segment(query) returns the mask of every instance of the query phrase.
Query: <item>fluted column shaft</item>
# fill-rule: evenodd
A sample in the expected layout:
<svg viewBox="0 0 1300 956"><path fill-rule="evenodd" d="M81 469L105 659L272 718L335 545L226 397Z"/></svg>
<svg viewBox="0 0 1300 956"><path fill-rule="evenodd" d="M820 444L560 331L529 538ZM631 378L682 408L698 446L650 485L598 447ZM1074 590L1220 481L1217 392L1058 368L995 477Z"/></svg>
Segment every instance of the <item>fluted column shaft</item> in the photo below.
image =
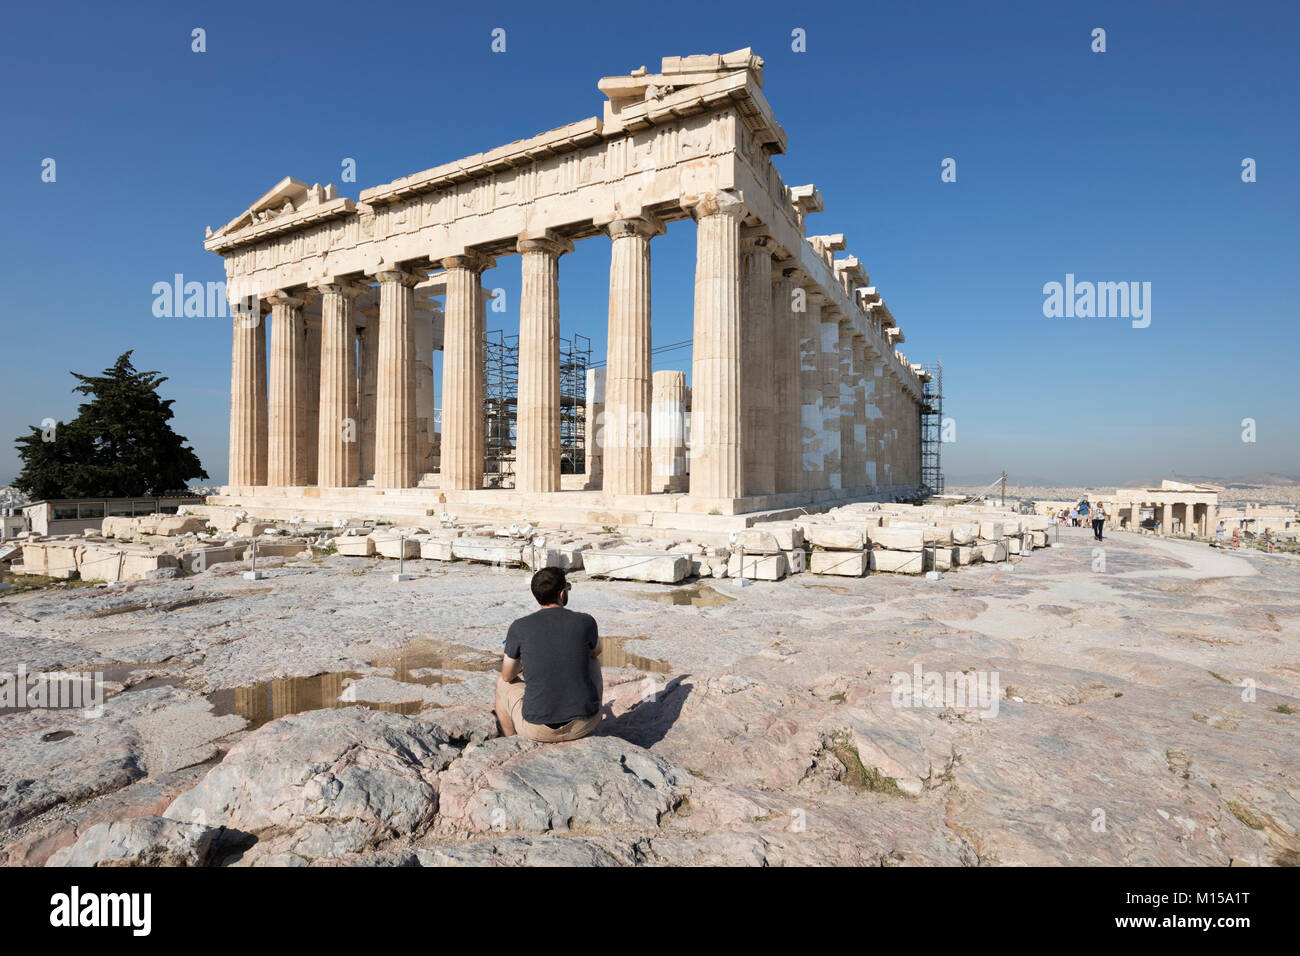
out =
<svg viewBox="0 0 1300 956"><path fill-rule="evenodd" d="M267 484L274 486L300 486L306 484L306 403L305 399L306 375L306 346L305 325L302 313L303 299L279 291L269 297L272 309L271 348L269 367L269 400Z"/></svg>
<svg viewBox="0 0 1300 956"><path fill-rule="evenodd" d="M742 406L744 465L744 492L746 496L770 495L776 492L774 406L774 354L771 237L761 233L751 235L748 229L742 239Z"/></svg>
<svg viewBox="0 0 1300 956"><path fill-rule="evenodd" d="M360 421L360 439L358 453L358 478L373 478L375 471L375 454L378 358L378 308L375 304L362 310L366 320L365 326L359 330L358 339L359 368L358 373L358 401Z"/></svg>
<svg viewBox="0 0 1300 956"><path fill-rule="evenodd" d="M357 484L359 470L358 385L354 304L362 289L345 283L325 283L317 287L322 297L319 418L317 456L318 485L322 487L352 487Z"/></svg>
<svg viewBox="0 0 1300 956"><path fill-rule="evenodd" d="M484 393L482 351L483 332L479 276L486 263L477 256L465 255L443 259L442 264L446 272L446 291L444 313L444 346L442 387L441 488L449 490L481 489L483 480L484 424Z"/></svg>
<svg viewBox="0 0 1300 956"><path fill-rule="evenodd" d="M821 359L820 366L823 391L823 435L825 487L838 490L842 485L841 459L840 410L840 375L839 330L842 317L837 310L824 308L822 316L821 339Z"/></svg>
<svg viewBox="0 0 1300 956"><path fill-rule="evenodd" d="M521 257L520 323L515 490L531 493L553 492L560 490L560 371L558 259L573 246L565 240L547 237L520 239L517 247Z"/></svg>
<svg viewBox="0 0 1300 956"><path fill-rule="evenodd" d="M620 495L640 495L652 493L651 416L652 388L651 362L652 324L650 239L664 230L659 221L646 218L628 218L614 221L607 227L611 240L606 389L603 425L599 430L603 455L603 491Z"/></svg>
<svg viewBox="0 0 1300 956"><path fill-rule="evenodd" d="M690 493L693 497L734 499L744 494L741 387L742 361L741 316L740 230L746 210L738 198L724 192L703 195L689 208L697 223L697 250L694 296Z"/></svg>
<svg viewBox="0 0 1300 956"><path fill-rule="evenodd" d="M802 426L801 432L803 487L807 492L826 488L823 440L823 395L821 367L821 312L825 296L813 288L805 288L804 303L805 309L801 324L801 367L800 375Z"/></svg>
<svg viewBox="0 0 1300 956"><path fill-rule="evenodd" d="M868 380L867 437L868 458L867 471L869 481L874 489L883 484L884 465L883 460L883 430L882 363L879 355L873 350L870 355L870 376Z"/></svg>
<svg viewBox="0 0 1300 956"><path fill-rule="evenodd" d="M229 470L228 483L239 486L258 486L267 484L268 410L266 351L266 333L259 302L253 301L250 311L236 311L233 320Z"/></svg>
<svg viewBox="0 0 1300 956"><path fill-rule="evenodd" d="M792 311L792 294L794 287L791 277L779 271L774 277L772 288L773 372L775 409L773 419L775 431L774 456L775 485L778 492L802 491L803 486L802 455L802 415L800 389L800 346L799 315Z"/></svg>
<svg viewBox="0 0 1300 956"><path fill-rule="evenodd" d="M417 482L415 440L416 420L413 306L413 288L419 277L400 269L386 269L375 274L380 286L377 373L375 475L375 485L382 488L412 488Z"/></svg>
<svg viewBox="0 0 1300 956"><path fill-rule="evenodd" d="M305 386L304 390L303 447L306 458L303 485L318 484L318 437L320 417L319 399L320 393L321 327L317 318L304 315L305 352L304 357Z"/></svg>
<svg viewBox="0 0 1300 956"><path fill-rule="evenodd" d="M651 427L653 464L652 491L683 491L686 468L686 395L685 372L677 370L663 370L652 373L652 418Z"/></svg>
<svg viewBox="0 0 1300 956"><path fill-rule="evenodd" d="M839 327L840 387L840 408L841 486L846 489L857 487L860 483L858 475L858 446L855 440L854 428L856 415L854 380L855 371L853 338L854 334L852 326L846 323Z"/></svg>

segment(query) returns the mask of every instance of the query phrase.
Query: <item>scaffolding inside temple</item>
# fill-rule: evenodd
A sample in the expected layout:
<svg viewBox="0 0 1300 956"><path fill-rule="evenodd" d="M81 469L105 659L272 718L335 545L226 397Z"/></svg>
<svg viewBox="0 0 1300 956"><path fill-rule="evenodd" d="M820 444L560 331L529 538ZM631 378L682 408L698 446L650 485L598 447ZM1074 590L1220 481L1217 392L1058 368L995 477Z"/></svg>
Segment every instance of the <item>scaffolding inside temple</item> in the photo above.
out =
<svg viewBox="0 0 1300 956"><path fill-rule="evenodd" d="M518 335L506 336L500 329L487 332L484 338L484 393L485 439L484 466L486 487L500 487L514 471L518 381Z"/></svg>
<svg viewBox="0 0 1300 956"><path fill-rule="evenodd" d="M586 380L591 358L591 345L588 337L575 333L572 339L561 339L560 371L561 451L561 473L566 474L580 474L585 472L586 394Z"/></svg>
<svg viewBox="0 0 1300 956"><path fill-rule="evenodd" d="M921 481L926 495L938 495L943 493L943 477L941 467L941 453L943 421L942 410L942 361L922 366L928 377L923 383L921 413Z"/></svg>
<svg viewBox="0 0 1300 956"><path fill-rule="evenodd" d="M507 335L500 329L486 332L483 349L485 438L484 464L486 488L512 486L515 463L519 356L518 335ZM560 418L561 472L565 474L585 472L585 437L586 375L591 356L590 338L576 333L571 339L560 339Z"/></svg>

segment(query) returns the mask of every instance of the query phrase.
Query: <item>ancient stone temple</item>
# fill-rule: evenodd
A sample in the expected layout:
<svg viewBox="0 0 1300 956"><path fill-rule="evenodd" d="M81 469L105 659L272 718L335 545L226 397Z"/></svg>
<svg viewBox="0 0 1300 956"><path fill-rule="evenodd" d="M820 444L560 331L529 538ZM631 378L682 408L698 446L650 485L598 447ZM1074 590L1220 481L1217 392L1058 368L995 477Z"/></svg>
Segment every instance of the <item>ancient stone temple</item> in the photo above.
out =
<svg viewBox="0 0 1300 956"><path fill-rule="evenodd" d="M747 515L914 493L920 487L922 371L897 349L904 335L842 234L808 234L809 219L824 209L814 185L786 186L772 161L788 144L763 94L763 62L747 49L728 54L664 58L660 71L602 78L603 114L364 190L357 201L337 196L337 189L285 179L238 217L207 237L206 248L224 257L234 317L229 486L213 502L306 513L498 513L541 508L552 519L664 524L670 516ZM561 474L559 278L565 255L581 240L609 245L608 351L599 393L600 422L588 422L587 474ZM515 255L521 272L514 489L484 488L484 269ZM689 373L652 373L651 252L666 223L690 218L695 222L694 331ZM434 351L442 350L441 396L433 391Z"/></svg>

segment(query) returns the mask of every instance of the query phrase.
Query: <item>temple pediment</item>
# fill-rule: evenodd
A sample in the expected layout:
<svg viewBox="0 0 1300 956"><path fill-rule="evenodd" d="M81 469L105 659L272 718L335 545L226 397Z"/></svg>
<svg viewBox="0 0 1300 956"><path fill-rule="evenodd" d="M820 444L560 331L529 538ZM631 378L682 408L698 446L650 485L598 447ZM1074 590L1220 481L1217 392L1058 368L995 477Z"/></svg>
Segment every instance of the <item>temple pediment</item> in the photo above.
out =
<svg viewBox="0 0 1300 956"><path fill-rule="evenodd" d="M337 189L332 183L323 187L318 183L310 186L291 177L285 177L240 215L215 232L208 228L206 238L210 239L222 236L256 225L293 215L299 211L312 208L337 199Z"/></svg>

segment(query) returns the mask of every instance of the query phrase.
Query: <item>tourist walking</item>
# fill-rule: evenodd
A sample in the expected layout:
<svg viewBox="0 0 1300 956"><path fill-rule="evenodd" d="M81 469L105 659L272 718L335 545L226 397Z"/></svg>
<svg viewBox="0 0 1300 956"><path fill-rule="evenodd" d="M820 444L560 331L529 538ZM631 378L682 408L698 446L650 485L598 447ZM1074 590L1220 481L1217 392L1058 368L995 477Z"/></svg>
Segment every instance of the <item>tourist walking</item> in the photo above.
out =
<svg viewBox="0 0 1300 956"><path fill-rule="evenodd" d="M600 658L602 647L595 618L588 614L566 609L571 587L560 568L542 568L531 577L531 591L541 608L511 623L505 640L503 667L496 683L495 714L503 736L519 735L541 743L577 740L594 732L601 718L603 686Z"/></svg>
<svg viewBox="0 0 1300 956"><path fill-rule="evenodd" d="M1224 521L1220 520L1218 523L1215 533L1216 544L1218 548L1223 548L1226 529Z"/></svg>
<svg viewBox="0 0 1300 956"><path fill-rule="evenodd" d="M1099 541L1103 541L1103 531L1106 515L1102 506L1098 504L1092 514L1092 524L1095 540Z"/></svg>

